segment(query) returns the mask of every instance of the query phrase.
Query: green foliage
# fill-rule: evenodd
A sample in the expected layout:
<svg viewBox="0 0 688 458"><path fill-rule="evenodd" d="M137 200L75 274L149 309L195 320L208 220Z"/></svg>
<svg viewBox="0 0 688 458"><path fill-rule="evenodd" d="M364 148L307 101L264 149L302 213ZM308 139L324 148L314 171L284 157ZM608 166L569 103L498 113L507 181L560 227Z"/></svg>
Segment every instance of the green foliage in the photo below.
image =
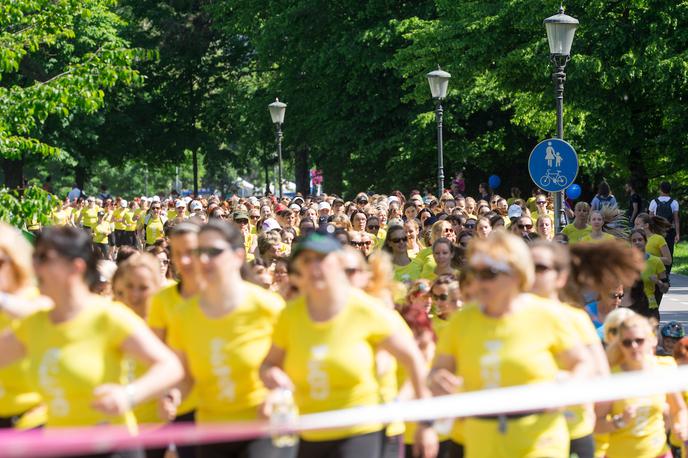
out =
<svg viewBox="0 0 688 458"><path fill-rule="evenodd" d="M50 219L53 209L59 207L60 201L53 195L36 186L32 186L23 190L22 192L5 188L0 189L0 221L3 221L22 229L26 228L27 223L37 222L43 225L50 223Z"/></svg>

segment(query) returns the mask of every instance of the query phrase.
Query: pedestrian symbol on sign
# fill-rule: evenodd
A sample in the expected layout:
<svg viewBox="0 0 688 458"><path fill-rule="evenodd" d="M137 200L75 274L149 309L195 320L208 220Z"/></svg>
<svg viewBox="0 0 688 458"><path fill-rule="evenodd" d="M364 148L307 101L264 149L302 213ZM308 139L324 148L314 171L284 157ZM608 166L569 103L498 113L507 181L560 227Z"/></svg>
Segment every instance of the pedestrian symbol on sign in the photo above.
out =
<svg viewBox="0 0 688 458"><path fill-rule="evenodd" d="M578 171L578 159L576 154L571 145L562 140L556 139L549 139L542 142L535 147L531 154L529 162L529 171L534 182L545 191L554 192L561 191L573 183Z"/></svg>

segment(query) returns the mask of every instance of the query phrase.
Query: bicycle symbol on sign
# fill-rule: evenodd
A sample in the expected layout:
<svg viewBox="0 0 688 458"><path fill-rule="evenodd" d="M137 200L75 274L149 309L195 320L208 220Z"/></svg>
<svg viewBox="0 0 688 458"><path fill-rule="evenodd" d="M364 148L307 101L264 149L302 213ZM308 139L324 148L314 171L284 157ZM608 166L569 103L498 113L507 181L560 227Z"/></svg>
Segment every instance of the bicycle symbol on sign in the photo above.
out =
<svg viewBox="0 0 688 458"><path fill-rule="evenodd" d="M546 187L553 183L561 187L566 186L569 180L565 176L561 174L560 170L558 170L554 174L551 170L547 170L547 173L541 177L540 182L541 186Z"/></svg>

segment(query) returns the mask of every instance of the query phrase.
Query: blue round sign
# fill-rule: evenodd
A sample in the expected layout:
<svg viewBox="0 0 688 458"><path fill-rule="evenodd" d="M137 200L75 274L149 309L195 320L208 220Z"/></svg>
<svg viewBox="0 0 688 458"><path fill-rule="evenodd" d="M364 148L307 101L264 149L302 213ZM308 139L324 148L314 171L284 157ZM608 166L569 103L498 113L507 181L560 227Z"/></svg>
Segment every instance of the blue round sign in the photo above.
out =
<svg viewBox="0 0 688 458"><path fill-rule="evenodd" d="M542 141L531 152L528 165L529 171L531 178L536 185L545 191L552 192L562 191L572 185L577 176L579 166L577 154L570 144L560 139L553 138Z"/></svg>

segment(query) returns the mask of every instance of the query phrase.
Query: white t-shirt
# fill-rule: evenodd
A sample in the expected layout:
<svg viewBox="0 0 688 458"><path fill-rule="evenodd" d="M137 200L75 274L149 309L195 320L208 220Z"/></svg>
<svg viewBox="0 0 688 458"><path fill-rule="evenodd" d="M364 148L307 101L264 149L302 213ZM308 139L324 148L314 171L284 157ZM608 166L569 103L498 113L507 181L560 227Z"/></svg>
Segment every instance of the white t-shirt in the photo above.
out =
<svg viewBox="0 0 688 458"><path fill-rule="evenodd" d="M650 213L654 215L656 214L657 204L655 200L656 199L652 199L649 204L648 209ZM671 208L673 213L677 213L679 210L679 206L678 202L675 198L671 204ZM656 198L661 202L667 202L672 198L669 196L660 196Z"/></svg>

